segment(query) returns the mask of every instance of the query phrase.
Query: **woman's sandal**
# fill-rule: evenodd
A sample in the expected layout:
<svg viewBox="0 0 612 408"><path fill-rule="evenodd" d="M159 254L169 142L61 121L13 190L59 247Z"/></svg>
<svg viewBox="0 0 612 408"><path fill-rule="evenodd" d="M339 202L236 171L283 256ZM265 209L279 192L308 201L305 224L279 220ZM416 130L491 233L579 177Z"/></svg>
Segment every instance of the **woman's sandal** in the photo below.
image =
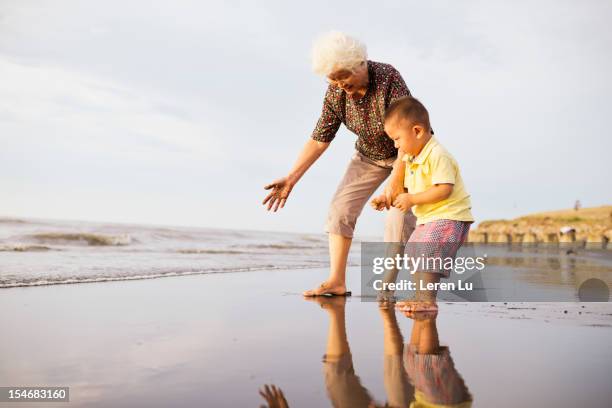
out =
<svg viewBox="0 0 612 408"><path fill-rule="evenodd" d="M317 289L314 289L306 291L303 295L307 297L324 296L332 297L333 296L351 296L351 291L346 291L343 293L335 293L327 291L325 291L326 287L327 286L325 282L319 285L318 289L322 289L322 292L316 293Z"/></svg>

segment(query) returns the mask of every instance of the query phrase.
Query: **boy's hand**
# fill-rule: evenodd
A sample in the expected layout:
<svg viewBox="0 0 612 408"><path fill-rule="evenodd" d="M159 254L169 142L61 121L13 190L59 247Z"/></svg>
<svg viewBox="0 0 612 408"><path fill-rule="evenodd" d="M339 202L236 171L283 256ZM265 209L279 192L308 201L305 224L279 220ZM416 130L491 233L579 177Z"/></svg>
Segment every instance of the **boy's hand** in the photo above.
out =
<svg viewBox="0 0 612 408"><path fill-rule="evenodd" d="M407 193L403 193L403 194L398 195L393 203L393 206L399 209L404 212L405 212L409 211L414 204L411 199L411 194Z"/></svg>
<svg viewBox="0 0 612 408"><path fill-rule="evenodd" d="M398 195L403 193L405 192L404 187L402 183L394 182L396 181L392 180L385 186L384 193L386 195L388 203L392 203Z"/></svg>
<svg viewBox="0 0 612 408"><path fill-rule="evenodd" d="M383 194L379 196L373 199L372 199L370 203L372 207L373 208L378 211L382 211L384 209L388 209L390 208L390 204L385 194Z"/></svg>

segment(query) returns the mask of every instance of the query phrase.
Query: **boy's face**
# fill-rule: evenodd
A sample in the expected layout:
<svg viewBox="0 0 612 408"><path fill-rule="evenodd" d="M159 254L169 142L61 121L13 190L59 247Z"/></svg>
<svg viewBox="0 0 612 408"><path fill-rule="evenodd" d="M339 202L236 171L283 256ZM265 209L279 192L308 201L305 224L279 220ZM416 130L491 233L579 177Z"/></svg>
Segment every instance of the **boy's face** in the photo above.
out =
<svg viewBox="0 0 612 408"><path fill-rule="evenodd" d="M387 134L394 142L395 147L415 157L420 151L424 145L423 141L425 134L424 128L420 125L414 124L407 120L395 117L391 117L389 120L385 121L384 129Z"/></svg>

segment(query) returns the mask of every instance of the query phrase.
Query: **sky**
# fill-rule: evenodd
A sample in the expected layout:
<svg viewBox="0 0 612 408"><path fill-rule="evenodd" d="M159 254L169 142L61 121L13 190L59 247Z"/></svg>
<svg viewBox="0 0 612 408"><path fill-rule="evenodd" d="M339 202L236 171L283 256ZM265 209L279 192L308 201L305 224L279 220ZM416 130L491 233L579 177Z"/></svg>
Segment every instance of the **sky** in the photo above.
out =
<svg viewBox="0 0 612 408"><path fill-rule="evenodd" d="M604 124L612 118L612 29L612 1L379 1L242 2L232 1L0 1L0 216L64 219L315 233L322 232L329 203L354 150L355 135L342 127L326 153L312 167L294 189L284 209L272 215L261 206L265 184L286 175L312 131L320 113L326 82L311 71L310 50L315 37L330 30L342 30L366 43L370 60L392 64L400 71L412 93L428 107L437 138L458 160L477 220L509 218L533 212L572 207L577 198L586 206L612 204L610 131ZM358 222L357 235L382 235L385 215L366 208Z"/></svg>

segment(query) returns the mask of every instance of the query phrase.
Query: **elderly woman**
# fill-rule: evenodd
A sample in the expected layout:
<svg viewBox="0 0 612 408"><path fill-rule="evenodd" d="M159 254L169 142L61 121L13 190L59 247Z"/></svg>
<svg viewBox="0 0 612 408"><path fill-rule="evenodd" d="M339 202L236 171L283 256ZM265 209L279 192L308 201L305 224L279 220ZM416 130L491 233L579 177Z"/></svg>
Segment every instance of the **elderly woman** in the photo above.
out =
<svg viewBox="0 0 612 408"><path fill-rule="evenodd" d="M294 186L310 167L327 149L342 123L357 136L354 153L332 200L325 229L329 234L330 273L327 280L314 289L303 292L305 296L330 295L347 295L345 277L347 260L357 219L367 201L382 183L391 175L385 190L389 202L393 202L396 195L404 192L397 151L393 142L384 131L384 111L394 99L411 94L398 71L391 65L368 60L365 46L357 40L343 33L331 32L318 39L313 48L313 68L316 73L327 77L329 84L324 98L322 113L311 136L303 148L294 166L286 176L266 186L266 190L272 189L263 202L268 210L282 208ZM386 242L406 242L414 228L415 219L411 212L404 213L394 207L387 214L384 237Z"/></svg>

